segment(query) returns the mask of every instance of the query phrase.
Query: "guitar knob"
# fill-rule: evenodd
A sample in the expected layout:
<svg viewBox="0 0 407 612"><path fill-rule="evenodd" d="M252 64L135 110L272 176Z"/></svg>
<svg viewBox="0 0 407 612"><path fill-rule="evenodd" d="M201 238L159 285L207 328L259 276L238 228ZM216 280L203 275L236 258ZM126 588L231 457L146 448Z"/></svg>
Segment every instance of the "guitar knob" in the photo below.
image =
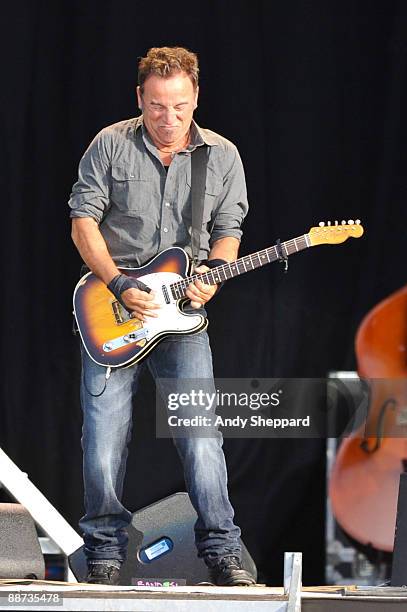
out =
<svg viewBox="0 0 407 612"><path fill-rule="evenodd" d="M331 222L329 220L327 223L328 226L331 226Z"/></svg>
<svg viewBox="0 0 407 612"><path fill-rule="evenodd" d="M341 223L342 225L346 225L346 221L344 220L342 220Z"/></svg>
<svg viewBox="0 0 407 612"><path fill-rule="evenodd" d="M319 226L322 227L326 226L325 225L325 223L323 222L319 222Z"/></svg>
<svg viewBox="0 0 407 612"><path fill-rule="evenodd" d="M360 225L361 224L361 220L360 219L356 219L355 222L355 224Z"/></svg>
<svg viewBox="0 0 407 612"><path fill-rule="evenodd" d="M335 226L338 226L338 222L339 221L335 220Z"/></svg>
<svg viewBox="0 0 407 612"><path fill-rule="evenodd" d="M354 223L354 222L351 218L349 221L348 219L348 224L351 225L355 224Z"/></svg>

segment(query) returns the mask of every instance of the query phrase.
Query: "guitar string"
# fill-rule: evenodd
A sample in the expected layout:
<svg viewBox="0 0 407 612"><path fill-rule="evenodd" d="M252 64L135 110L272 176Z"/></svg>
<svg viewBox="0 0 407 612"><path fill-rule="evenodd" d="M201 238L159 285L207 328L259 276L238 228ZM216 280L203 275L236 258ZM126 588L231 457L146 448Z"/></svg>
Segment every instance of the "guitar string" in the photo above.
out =
<svg viewBox="0 0 407 612"><path fill-rule="evenodd" d="M242 257L235 261L217 267L207 272L200 274L194 274L186 278L169 285L169 288L175 298L182 297L189 284L199 278L205 277L209 282L210 276L214 282L222 282L221 273L222 271L225 281L237 275L231 271L236 268L239 275L245 272L250 271L267 264L276 261L279 257L276 245L274 245L265 249ZM287 256L295 253L308 247L308 235L305 234L301 236L281 243L281 248L285 248ZM259 263L253 263L253 258L257 258ZM266 258L268 261L261 261L260 258ZM244 271L238 268L243 265ZM219 276L219 281L215 279Z"/></svg>
<svg viewBox="0 0 407 612"><path fill-rule="evenodd" d="M261 266L274 261L278 258L278 253L275 245L263 250L245 256L235 261L217 267L207 272L200 274L195 274L180 281L173 283L170 287L186 288L192 282L198 278L206 277L209 281L209 277L221 276L219 272L223 272L226 280L234 276L232 269L236 268L239 274L256 269ZM292 254L308 246L304 235L298 238L292 239L280 245L286 249L288 255ZM244 271L239 270L239 265L243 265ZM259 262L253 263L253 258L257 258ZM260 261L260 256L262 259L267 258L267 261ZM231 276L226 275L227 270ZM299 243L300 249L296 248ZM249 270L245 268L250 265ZM270 259L269 254L272 258Z"/></svg>

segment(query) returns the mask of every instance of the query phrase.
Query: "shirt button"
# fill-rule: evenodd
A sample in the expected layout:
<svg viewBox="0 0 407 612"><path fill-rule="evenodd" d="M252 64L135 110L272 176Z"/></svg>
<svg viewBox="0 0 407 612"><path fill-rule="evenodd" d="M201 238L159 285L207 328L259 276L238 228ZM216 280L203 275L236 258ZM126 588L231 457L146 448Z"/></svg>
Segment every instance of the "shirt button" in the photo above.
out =
<svg viewBox="0 0 407 612"><path fill-rule="evenodd" d="M168 232L168 228L166 227L164 227L163 230L166 234Z"/></svg>
<svg viewBox="0 0 407 612"><path fill-rule="evenodd" d="M171 205L169 202L165 202L165 206L168 207L172 206Z"/></svg>

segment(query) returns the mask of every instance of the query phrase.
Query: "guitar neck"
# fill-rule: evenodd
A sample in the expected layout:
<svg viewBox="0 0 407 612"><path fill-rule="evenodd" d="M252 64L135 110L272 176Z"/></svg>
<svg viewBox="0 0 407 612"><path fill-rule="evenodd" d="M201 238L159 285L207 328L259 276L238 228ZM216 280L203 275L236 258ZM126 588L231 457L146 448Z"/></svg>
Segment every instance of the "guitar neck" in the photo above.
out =
<svg viewBox="0 0 407 612"><path fill-rule="evenodd" d="M185 297L185 293L188 286L198 278L208 285L214 285L258 268L278 260L283 256L283 258L303 250L311 246L311 242L307 233L301 236L279 244L281 251L274 245L270 247L240 258L235 261L218 266L204 273L192 275L170 285L171 292L174 298L179 299Z"/></svg>

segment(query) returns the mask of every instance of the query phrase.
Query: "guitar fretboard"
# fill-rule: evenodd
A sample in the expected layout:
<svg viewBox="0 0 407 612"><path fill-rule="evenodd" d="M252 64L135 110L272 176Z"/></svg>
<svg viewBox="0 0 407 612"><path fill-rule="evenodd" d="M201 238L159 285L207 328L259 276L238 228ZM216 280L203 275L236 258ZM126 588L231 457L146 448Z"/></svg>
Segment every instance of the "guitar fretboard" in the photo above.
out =
<svg viewBox="0 0 407 612"><path fill-rule="evenodd" d="M211 285L217 284L281 259L305 249L311 245L308 235L305 234L301 236L287 241L280 244L279 248L275 245L265 249L240 258L235 261L218 266L204 273L192 275L174 283L169 286L174 299L179 299L185 297L187 287L198 278L206 284Z"/></svg>

